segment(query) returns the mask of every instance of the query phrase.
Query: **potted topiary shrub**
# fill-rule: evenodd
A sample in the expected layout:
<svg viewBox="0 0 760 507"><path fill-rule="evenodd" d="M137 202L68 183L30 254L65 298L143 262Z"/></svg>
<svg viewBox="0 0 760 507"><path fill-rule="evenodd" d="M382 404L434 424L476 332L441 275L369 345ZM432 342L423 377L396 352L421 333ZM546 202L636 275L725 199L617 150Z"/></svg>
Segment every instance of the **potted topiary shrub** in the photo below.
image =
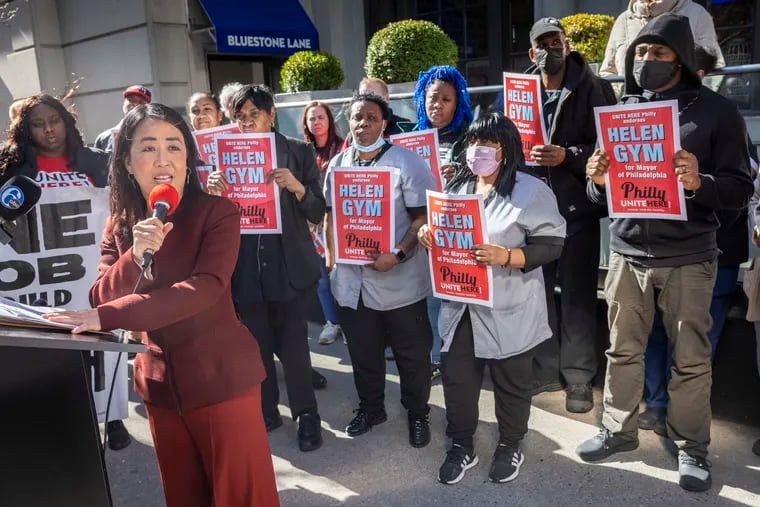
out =
<svg viewBox="0 0 760 507"><path fill-rule="evenodd" d="M293 54L285 61L281 69L281 87L286 92L299 92L321 90L330 90L337 89L344 80L344 72L337 57L327 52L315 51L301 51Z"/></svg>
<svg viewBox="0 0 760 507"><path fill-rule="evenodd" d="M307 103L314 100L321 100L351 96L351 90L337 90L344 80L344 72L337 57L327 52L311 51L294 52L283 64L280 74L280 86L286 93L275 93L275 104L296 103ZM292 137L301 138L301 116L303 107L278 107L277 118L278 129L283 133ZM337 113L339 108L334 106L333 113Z"/></svg>
<svg viewBox="0 0 760 507"><path fill-rule="evenodd" d="M413 81L417 80L419 72L426 70L434 65L450 65L456 67L458 59L458 50L454 41L444 33L442 29L432 22L419 20L405 20L389 23L386 27L376 32L372 37L367 48L367 54L364 67L367 76L383 79L388 84Z"/></svg>
<svg viewBox="0 0 760 507"><path fill-rule="evenodd" d="M598 65L602 62L609 37L615 19L609 15L579 13L559 19L566 32L568 41L572 49L581 53L590 64L596 64L593 68L596 72Z"/></svg>

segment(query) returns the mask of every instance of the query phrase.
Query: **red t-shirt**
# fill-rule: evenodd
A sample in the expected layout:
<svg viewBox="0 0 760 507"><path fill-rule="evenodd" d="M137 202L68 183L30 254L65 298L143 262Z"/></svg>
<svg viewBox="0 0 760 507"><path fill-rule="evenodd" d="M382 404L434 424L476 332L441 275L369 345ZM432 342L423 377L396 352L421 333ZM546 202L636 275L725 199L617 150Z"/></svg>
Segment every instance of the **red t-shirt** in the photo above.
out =
<svg viewBox="0 0 760 507"><path fill-rule="evenodd" d="M83 173L72 171L69 165L69 161L66 156L52 157L46 157L38 154L36 159L39 172L36 179L37 183L44 188L78 186L84 186L95 187L94 181L87 175Z"/></svg>

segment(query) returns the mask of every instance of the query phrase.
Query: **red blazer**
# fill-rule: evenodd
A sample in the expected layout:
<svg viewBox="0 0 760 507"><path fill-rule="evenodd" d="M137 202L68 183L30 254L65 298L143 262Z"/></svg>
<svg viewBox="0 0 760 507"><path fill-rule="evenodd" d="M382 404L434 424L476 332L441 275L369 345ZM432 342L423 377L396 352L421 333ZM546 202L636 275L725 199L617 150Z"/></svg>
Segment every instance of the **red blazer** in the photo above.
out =
<svg viewBox="0 0 760 507"><path fill-rule="evenodd" d="M146 332L143 339L150 350L138 355L135 362L135 391L151 404L181 411L205 406L238 397L266 378L257 342L236 315L231 298L230 281L236 262L240 240L239 214L235 205L227 199L199 193L184 195L176 212L168 218L175 226L153 258L152 271L154 281L143 280L138 294L131 294L141 270L133 260L131 243L108 222L103 235L98 279L90 290L90 302L97 309L103 330L122 329Z"/></svg>

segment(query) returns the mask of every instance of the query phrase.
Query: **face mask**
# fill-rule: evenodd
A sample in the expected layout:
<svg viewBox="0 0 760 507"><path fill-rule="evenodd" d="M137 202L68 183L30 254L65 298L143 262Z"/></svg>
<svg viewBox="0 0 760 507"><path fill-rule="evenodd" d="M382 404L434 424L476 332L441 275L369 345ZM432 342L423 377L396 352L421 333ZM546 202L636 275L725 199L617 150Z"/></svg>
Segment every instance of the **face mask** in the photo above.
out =
<svg viewBox="0 0 760 507"><path fill-rule="evenodd" d="M381 133L378 138L372 145L366 146L360 144L355 140L353 140L352 145L356 150L363 153L367 153L372 152L382 147L386 142Z"/></svg>
<svg viewBox="0 0 760 507"><path fill-rule="evenodd" d="M564 48L550 48L546 49L540 49L534 50L534 54L535 62L539 70L549 75L554 75L561 71L565 60L564 52Z"/></svg>
<svg viewBox="0 0 760 507"><path fill-rule="evenodd" d="M478 176L485 177L491 176L499 167L500 161L496 159L496 154L498 149L486 146L469 146L466 151L466 162L472 173Z"/></svg>
<svg viewBox="0 0 760 507"><path fill-rule="evenodd" d="M642 89L652 91L660 89L667 85L671 80L677 69L678 63L675 61L671 62L653 61L635 61L633 68L633 75L636 82Z"/></svg>

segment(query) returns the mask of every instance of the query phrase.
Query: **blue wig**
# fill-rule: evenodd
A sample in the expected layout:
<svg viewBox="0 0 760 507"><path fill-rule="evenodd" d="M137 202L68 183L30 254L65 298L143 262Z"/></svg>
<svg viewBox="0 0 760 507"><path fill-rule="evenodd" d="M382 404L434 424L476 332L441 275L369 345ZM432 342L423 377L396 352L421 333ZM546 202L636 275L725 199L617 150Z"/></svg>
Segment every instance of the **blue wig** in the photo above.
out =
<svg viewBox="0 0 760 507"><path fill-rule="evenodd" d="M458 130L465 122L469 123L473 120L473 116L466 81L459 71L450 66L434 66L429 69L419 73L414 95L417 113L417 129L422 130L431 128L425 109L425 94L429 85L435 81L443 81L453 86L456 91L457 97L456 109L451 122L447 128L451 130Z"/></svg>

